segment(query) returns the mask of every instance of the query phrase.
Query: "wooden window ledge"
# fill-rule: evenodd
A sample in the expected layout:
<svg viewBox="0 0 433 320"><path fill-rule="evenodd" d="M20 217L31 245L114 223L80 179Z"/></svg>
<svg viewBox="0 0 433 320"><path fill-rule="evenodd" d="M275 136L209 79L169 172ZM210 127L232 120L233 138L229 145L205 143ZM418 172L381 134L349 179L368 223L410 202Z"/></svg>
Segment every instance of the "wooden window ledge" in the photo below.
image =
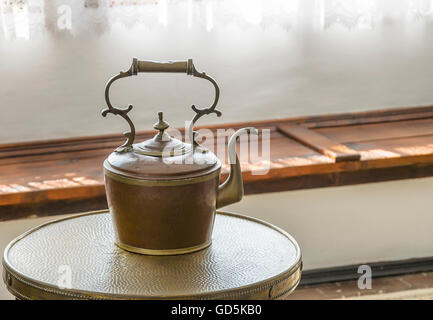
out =
<svg viewBox="0 0 433 320"><path fill-rule="evenodd" d="M252 175L250 165L242 166L246 194L251 194L343 185L433 176L433 106L399 109L251 122L230 124L208 127L212 130L219 128L238 128L246 126L254 126L259 129L267 128L271 130L271 157L269 173L263 175ZM0 221L32 215L48 215L106 208L106 204L102 168L102 162L125 138L121 135L102 136L0 145ZM136 142L153 136L154 132L142 132L137 135ZM223 169L223 180L227 175L227 165Z"/></svg>

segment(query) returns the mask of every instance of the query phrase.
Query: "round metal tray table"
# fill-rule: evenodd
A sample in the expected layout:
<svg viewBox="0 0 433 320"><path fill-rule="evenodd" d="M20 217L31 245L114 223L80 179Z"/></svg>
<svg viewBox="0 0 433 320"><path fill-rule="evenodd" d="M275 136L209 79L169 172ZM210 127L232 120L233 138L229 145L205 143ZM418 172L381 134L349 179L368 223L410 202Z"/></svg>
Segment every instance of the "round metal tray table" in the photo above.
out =
<svg viewBox="0 0 433 320"><path fill-rule="evenodd" d="M131 253L117 247L114 243L114 231L110 215L107 210L76 215L44 224L25 233L11 242L5 250L3 258L3 278L9 291L19 299L272 299L281 298L293 291L299 283L302 266L300 249L296 242L289 234L270 224L260 220L237 214L218 211L216 216L211 247L194 253L172 256L150 256Z"/></svg>

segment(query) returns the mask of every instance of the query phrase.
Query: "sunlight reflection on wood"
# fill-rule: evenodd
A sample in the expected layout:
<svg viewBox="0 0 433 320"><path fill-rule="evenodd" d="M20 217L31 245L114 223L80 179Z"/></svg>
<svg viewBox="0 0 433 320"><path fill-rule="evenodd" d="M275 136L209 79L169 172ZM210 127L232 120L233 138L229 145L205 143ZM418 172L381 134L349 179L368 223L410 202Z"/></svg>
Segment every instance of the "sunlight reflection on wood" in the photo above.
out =
<svg viewBox="0 0 433 320"><path fill-rule="evenodd" d="M433 145L426 145L424 146L420 146L402 147L396 148L394 149L400 153L407 155L420 155L433 154Z"/></svg>
<svg viewBox="0 0 433 320"><path fill-rule="evenodd" d="M361 155L361 160L368 160L386 158L393 158L400 157L400 155L396 153L389 151L381 149L373 149L369 150L359 151Z"/></svg>

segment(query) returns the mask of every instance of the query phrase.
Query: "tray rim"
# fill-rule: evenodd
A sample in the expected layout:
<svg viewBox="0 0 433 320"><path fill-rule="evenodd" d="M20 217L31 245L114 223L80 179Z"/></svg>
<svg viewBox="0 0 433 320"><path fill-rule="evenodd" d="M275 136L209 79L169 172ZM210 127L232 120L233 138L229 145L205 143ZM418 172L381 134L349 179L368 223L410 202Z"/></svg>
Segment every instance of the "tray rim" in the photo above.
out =
<svg viewBox="0 0 433 320"><path fill-rule="evenodd" d="M8 290L15 296L24 299L32 299L36 296L40 298L46 294L56 296L56 298L71 299L145 299L153 300L166 299L232 299L241 298L246 295L254 297L254 294L260 293L269 288L269 298L274 299L279 298L288 294L296 288L300 281L303 264L300 247L294 238L288 233L282 229L272 224L261 219L229 211L217 210L215 214L229 216L251 221L265 226L285 236L292 244L296 250L296 262L284 271L272 277L254 283L239 287L202 293L194 294L160 296L148 295L122 294L116 294L85 290L81 289L60 289L55 285L42 281L30 278L19 271L10 263L8 256L10 249L17 243L29 235L49 225L81 217L100 214L110 214L109 209L73 214L62 218L54 219L38 225L32 228L13 239L6 247L3 253L2 263L3 269L3 280ZM41 291L35 296L26 295L18 290L11 283L17 281L25 288ZM289 282L289 288L272 296L273 288L284 282Z"/></svg>

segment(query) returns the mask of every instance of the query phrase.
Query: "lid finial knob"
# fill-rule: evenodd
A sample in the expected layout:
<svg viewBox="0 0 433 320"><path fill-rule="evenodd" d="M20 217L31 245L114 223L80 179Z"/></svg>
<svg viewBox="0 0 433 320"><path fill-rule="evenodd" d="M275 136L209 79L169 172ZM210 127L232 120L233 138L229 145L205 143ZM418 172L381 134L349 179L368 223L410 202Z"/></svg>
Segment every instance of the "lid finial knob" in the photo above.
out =
<svg viewBox="0 0 433 320"><path fill-rule="evenodd" d="M165 130L169 127L169 123L163 120L163 112L158 112L159 121L158 122L154 124L153 128L160 131L161 136Z"/></svg>

